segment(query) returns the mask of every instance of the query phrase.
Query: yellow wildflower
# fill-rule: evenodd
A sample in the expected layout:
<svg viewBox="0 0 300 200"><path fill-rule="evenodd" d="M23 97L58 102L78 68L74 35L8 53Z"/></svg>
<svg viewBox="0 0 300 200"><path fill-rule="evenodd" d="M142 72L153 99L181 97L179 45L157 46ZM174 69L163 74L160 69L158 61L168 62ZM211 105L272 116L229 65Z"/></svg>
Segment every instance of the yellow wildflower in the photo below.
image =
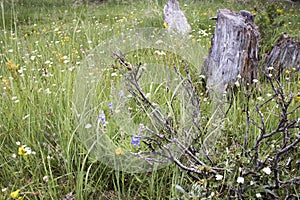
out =
<svg viewBox="0 0 300 200"><path fill-rule="evenodd" d="M123 155L124 153L123 149L119 147L119 148L116 149L115 152L116 155Z"/></svg>
<svg viewBox="0 0 300 200"><path fill-rule="evenodd" d="M75 49L73 49L73 54L78 54L78 51Z"/></svg>
<svg viewBox="0 0 300 200"><path fill-rule="evenodd" d="M285 73L287 75L289 75L291 72L292 71L286 70Z"/></svg>
<svg viewBox="0 0 300 200"><path fill-rule="evenodd" d="M14 64L11 60L10 60L6 62L6 67L9 71L14 72L18 70L19 69L19 65Z"/></svg>
<svg viewBox="0 0 300 200"><path fill-rule="evenodd" d="M282 14L283 13L283 9L278 9L275 11L279 14Z"/></svg>
<svg viewBox="0 0 300 200"><path fill-rule="evenodd" d="M25 156L26 155L25 146L23 145L22 147L21 145L18 149L18 155L23 156L21 155Z"/></svg>
<svg viewBox="0 0 300 200"><path fill-rule="evenodd" d="M11 192L10 196L12 197L10 198L17 199L19 198L20 190L15 190L17 191Z"/></svg>
<svg viewBox="0 0 300 200"><path fill-rule="evenodd" d="M168 29L168 25L167 22L163 22L165 23L163 24L166 29Z"/></svg>
<svg viewBox="0 0 300 200"><path fill-rule="evenodd" d="M294 97L296 102L300 103L300 93L297 94L296 93Z"/></svg>
<svg viewBox="0 0 300 200"><path fill-rule="evenodd" d="M9 90L10 90L10 84L6 77L3 77L2 80L2 82L5 88Z"/></svg>
<svg viewBox="0 0 300 200"><path fill-rule="evenodd" d="M70 41L70 37L68 36L67 35L64 39L65 42L69 42Z"/></svg>
<svg viewBox="0 0 300 200"><path fill-rule="evenodd" d="M298 83L298 87L300 90L300 80Z"/></svg>

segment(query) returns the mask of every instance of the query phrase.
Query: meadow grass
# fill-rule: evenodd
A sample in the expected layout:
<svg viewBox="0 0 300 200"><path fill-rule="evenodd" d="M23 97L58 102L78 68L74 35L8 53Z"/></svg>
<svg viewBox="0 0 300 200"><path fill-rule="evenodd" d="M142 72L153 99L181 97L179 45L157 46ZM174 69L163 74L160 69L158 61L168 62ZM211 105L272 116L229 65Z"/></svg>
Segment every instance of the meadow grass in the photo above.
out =
<svg viewBox="0 0 300 200"><path fill-rule="evenodd" d="M194 190L201 194L202 189L196 190L193 186L208 187L208 180L195 182L183 171L173 164L157 171L138 174L132 174L114 170L94 158L80 139L73 109L76 72L87 55L100 43L115 35L137 27L152 27L163 28L163 1L115 1L97 4L90 3L76 4L68 0L53 0L47 1L35 0L25 1L3 0L1 4L0 62L1 96L0 110L1 114L0 135L0 177L1 199L10 199L12 192L20 190L20 196L24 199L153 199L189 198L174 186L179 185L187 191ZM223 131L228 143L229 150L221 142L215 144L219 154L216 158L222 168L227 163L236 172L228 179L233 182L239 175L239 168L249 160L240 160L242 152L238 147L242 146L246 149L253 146L259 134L258 127L251 128L248 143L243 145L247 117L241 113L245 107L246 101L243 90L235 94L233 105L226 118L226 125ZM236 10L245 9L254 10L254 6L235 4L230 1L181 1L181 5L192 27L191 37L208 51L215 22L208 19L215 16L218 9L225 8ZM273 43L281 32L286 32L299 40L299 6L282 6L278 8L284 10L278 18L285 22L273 30L270 39ZM259 120L259 116L254 109L257 103L268 98L273 89L262 80L258 80L257 89L249 101L250 113L253 118ZM100 105L105 106L109 98L112 78L109 74L116 73L115 69L107 68L100 91L102 97L98 99ZM298 93L297 82L300 76L296 71L285 75L284 89L289 93ZM274 102L271 107L263 107L263 112L270 114L265 118L269 130L273 128L273 122L277 120L274 114L279 109ZM206 119L210 117L212 108L208 97L199 91L200 100L208 103L202 105L204 125ZM261 146L265 153L265 157L278 146L277 138L272 138ZM208 191L217 193L223 183L219 183ZM144 52L145 61L150 61L155 54ZM291 117L299 117L298 109ZM291 104L295 107L299 104L295 101ZM295 175L300 175L298 170Z"/></svg>

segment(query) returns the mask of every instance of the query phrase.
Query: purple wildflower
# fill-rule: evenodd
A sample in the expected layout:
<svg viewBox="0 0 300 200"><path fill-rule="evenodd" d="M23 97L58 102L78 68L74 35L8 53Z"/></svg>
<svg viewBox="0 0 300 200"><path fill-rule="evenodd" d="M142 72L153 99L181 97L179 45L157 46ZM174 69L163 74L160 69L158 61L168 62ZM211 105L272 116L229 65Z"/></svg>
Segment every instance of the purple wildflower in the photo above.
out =
<svg viewBox="0 0 300 200"><path fill-rule="evenodd" d="M112 107L114 103L115 102L112 102L106 105L109 107Z"/></svg>
<svg viewBox="0 0 300 200"><path fill-rule="evenodd" d="M131 143L130 144L134 145L134 148L136 148L136 144L138 146L140 146L140 142L142 138L141 136L131 136Z"/></svg>
<svg viewBox="0 0 300 200"><path fill-rule="evenodd" d="M108 123L105 118L105 114L103 113L99 115L98 118L99 119L100 119L102 124L105 125Z"/></svg>
<svg viewBox="0 0 300 200"><path fill-rule="evenodd" d="M112 102L106 105L110 108L110 112L113 113L113 107L112 109L114 102Z"/></svg>
<svg viewBox="0 0 300 200"><path fill-rule="evenodd" d="M122 89L119 93L120 100L121 99L125 98L124 97L124 91Z"/></svg>

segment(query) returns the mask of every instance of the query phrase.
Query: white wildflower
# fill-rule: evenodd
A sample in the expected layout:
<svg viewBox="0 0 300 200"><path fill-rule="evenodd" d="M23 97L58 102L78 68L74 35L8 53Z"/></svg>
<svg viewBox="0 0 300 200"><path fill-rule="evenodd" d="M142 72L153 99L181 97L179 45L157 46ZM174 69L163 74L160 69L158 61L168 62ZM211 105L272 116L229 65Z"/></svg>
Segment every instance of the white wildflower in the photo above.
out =
<svg viewBox="0 0 300 200"><path fill-rule="evenodd" d="M216 174L216 176L215 174L216 180L222 180L223 179L223 175Z"/></svg>
<svg viewBox="0 0 300 200"><path fill-rule="evenodd" d="M48 182L49 178L48 176L44 176L43 179L44 182Z"/></svg>
<svg viewBox="0 0 300 200"><path fill-rule="evenodd" d="M37 56L32 56L31 55L30 60L34 61L36 57Z"/></svg>
<svg viewBox="0 0 300 200"><path fill-rule="evenodd" d="M86 124L85 127L87 129L91 128L93 126L90 124Z"/></svg>
<svg viewBox="0 0 300 200"><path fill-rule="evenodd" d="M263 172L264 172L268 175L272 174L271 173L271 169L269 167L265 167L264 169L263 167Z"/></svg>
<svg viewBox="0 0 300 200"><path fill-rule="evenodd" d="M242 177L238 177L237 179L237 183L243 184L244 182L244 178Z"/></svg>
<svg viewBox="0 0 300 200"><path fill-rule="evenodd" d="M257 198L261 198L263 196L259 193L257 193L256 196Z"/></svg>
<svg viewBox="0 0 300 200"><path fill-rule="evenodd" d="M174 187L181 192L184 193L185 193L185 191L181 186L177 185Z"/></svg>

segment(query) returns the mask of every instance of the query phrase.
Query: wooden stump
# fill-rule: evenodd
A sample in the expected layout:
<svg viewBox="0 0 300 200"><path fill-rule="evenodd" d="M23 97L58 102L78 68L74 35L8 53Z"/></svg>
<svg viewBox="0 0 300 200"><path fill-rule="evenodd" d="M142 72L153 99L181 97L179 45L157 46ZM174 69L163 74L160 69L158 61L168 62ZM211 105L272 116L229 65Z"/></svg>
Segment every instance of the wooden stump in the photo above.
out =
<svg viewBox="0 0 300 200"><path fill-rule="evenodd" d="M273 47L272 49L267 55L264 61L264 67L267 71L271 67L278 72L279 75L283 70L288 70L294 67L296 71L300 71L300 42L293 39L288 35L284 33L281 37L276 43Z"/></svg>
<svg viewBox="0 0 300 200"><path fill-rule="evenodd" d="M169 0L165 6L164 7L164 21L167 27L168 31L177 33L182 34L187 34L191 29L191 28L184 14L180 9L179 6L179 2L176 0Z"/></svg>
<svg viewBox="0 0 300 200"><path fill-rule="evenodd" d="M205 60L203 66L203 73L206 77L208 89L220 93L227 89L228 84L233 83L237 80L237 77L241 76L243 82L251 83L253 79L257 78L258 68L258 46L259 34L257 26L254 23L254 18L249 11L242 10L238 13L231 12L230 10L224 9L218 10L215 32L211 40L211 46L208 57Z"/></svg>

